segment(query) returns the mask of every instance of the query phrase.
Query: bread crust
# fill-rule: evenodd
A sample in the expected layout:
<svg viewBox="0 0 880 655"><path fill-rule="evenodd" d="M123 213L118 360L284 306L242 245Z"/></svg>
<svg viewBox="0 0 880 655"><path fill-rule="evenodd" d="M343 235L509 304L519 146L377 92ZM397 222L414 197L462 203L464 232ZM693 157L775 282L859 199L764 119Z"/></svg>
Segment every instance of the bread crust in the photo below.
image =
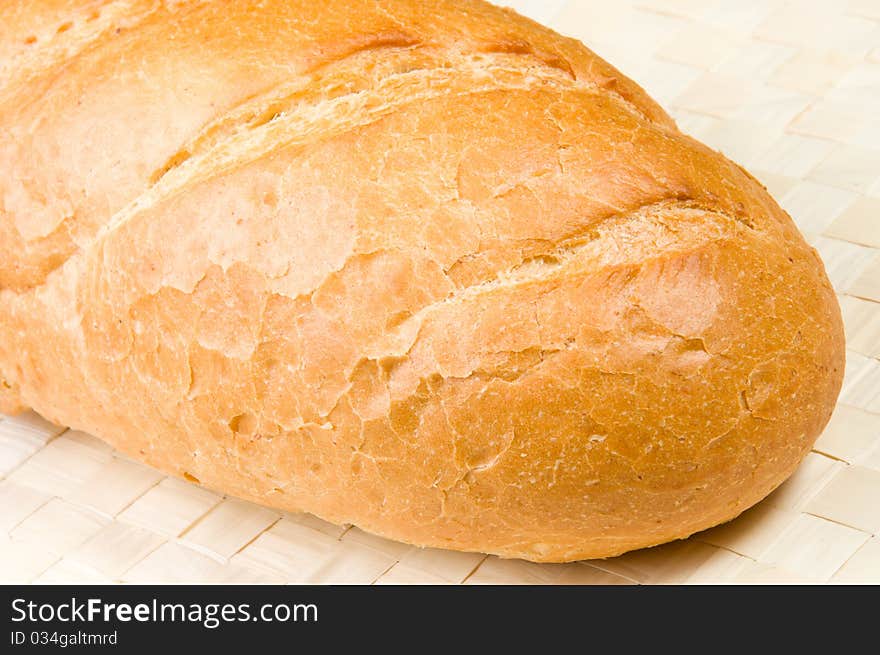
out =
<svg viewBox="0 0 880 655"><path fill-rule="evenodd" d="M818 256L760 184L735 164L679 132L670 119L640 88L580 44L507 11L478 1L312 2L42 2L15 3L9 32L0 34L0 70L14 71L0 89L0 198L0 401L6 411L30 406L51 420L96 434L122 451L168 472L265 505L307 512L411 543L553 562L605 556L681 538L734 517L769 493L792 472L827 422L841 385L844 343L839 307ZM40 33L36 43L22 44L23 26Z"/></svg>

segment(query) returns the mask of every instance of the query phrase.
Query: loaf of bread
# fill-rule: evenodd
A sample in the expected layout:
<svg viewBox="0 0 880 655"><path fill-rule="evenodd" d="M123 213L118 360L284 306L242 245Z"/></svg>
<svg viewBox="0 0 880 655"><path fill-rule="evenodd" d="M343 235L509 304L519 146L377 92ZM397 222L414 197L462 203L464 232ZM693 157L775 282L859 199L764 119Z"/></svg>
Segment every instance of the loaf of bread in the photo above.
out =
<svg viewBox="0 0 880 655"><path fill-rule="evenodd" d="M479 0L266 0L256 1L15 0L3 6L0 37L0 391L6 413L30 407L53 421L93 433L132 457L207 487L284 510L305 511L409 543L551 562L601 557L680 538L730 519L763 498L792 473L828 420L841 384L844 344L838 305L819 258L759 182L726 158L683 134L643 90L581 44Z"/></svg>

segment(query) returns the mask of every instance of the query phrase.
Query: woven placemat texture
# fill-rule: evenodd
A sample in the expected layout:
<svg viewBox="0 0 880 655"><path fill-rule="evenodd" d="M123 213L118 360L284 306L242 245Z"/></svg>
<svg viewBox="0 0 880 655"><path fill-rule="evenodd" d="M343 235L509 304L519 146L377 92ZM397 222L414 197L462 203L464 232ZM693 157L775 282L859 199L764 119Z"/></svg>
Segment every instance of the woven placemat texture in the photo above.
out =
<svg viewBox="0 0 880 655"><path fill-rule="evenodd" d="M848 341L847 370L843 391L832 421L796 474L765 501L731 523L675 543L606 560L559 565L541 565L473 554L414 548L303 515L287 514L219 495L162 474L120 455L92 436L52 425L33 414L0 419L0 581L51 583L109 582L214 583L599 583L880 583L880 3L876 0L552 0L507 2L517 10L583 41L642 85L672 113L683 129L741 163L765 183L823 257L843 308Z"/></svg>

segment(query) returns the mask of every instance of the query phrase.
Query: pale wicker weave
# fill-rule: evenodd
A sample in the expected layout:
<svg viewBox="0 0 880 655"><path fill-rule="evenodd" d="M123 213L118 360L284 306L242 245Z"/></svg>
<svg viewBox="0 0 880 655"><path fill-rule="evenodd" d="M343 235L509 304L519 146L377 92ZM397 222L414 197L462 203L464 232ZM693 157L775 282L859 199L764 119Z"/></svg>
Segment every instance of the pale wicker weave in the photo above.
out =
<svg viewBox="0 0 880 655"><path fill-rule="evenodd" d="M355 528L336 527L306 515L289 515L221 496L163 475L125 458L89 435L53 426L32 414L0 421L0 581L73 582L522 583L880 583L880 0L567 0L509 1L517 10L585 42L640 83L673 114L683 129L729 155L762 179L823 256L843 307L848 337L847 375L839 404L830 425L795 476L766 501L733 522L683 541L609 560L562 565L540 565L477 555L418 549L371 536Z"/></svg>

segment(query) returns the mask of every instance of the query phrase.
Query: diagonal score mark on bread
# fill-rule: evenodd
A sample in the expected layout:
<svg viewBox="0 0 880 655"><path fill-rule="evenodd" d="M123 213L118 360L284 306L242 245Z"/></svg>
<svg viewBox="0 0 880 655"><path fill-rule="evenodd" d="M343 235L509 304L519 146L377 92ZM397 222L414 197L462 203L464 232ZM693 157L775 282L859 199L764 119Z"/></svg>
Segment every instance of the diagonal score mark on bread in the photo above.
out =
<svg viewBox="0 0 880 655"><path fill-rule="evenodd" d="M220 174L229 168L242 166L277 149L289 146L306 146L318 140L366 125L408 105L443 96L470 95L507 90L568 89L610 97L626 110L643 119L649 119L639 108L618 94L588 82L574 80L565 72L547 65L529 55L498 53L457 54L412 52L409 48L384 44L380 38L377 45L367 47L313 75L273 89L236 107L213 121L150 176L150 186L127 206L109 218L94 237L97 242L144 209L179 192L187 186ZM358 67L357 58L374 57L376 48L386 50L382 64L392 71L387 76L367 80L362 88L351 88L351 67ZM421 68L426 64L436 64L435 68Z"/></svg>
<svg viewBox="0 0 880 655"><path fill-rule="evenodd" d="M203 130L203 135L183 147L168 164L154 173L154 186L109 220L95 237L99 240L117 229L144 208L171 196L188 185L222 173L229 168L244 165L281 147L302 146L367 125L405 106L444 96L476 95L489 92L551 88L575 89L587 93L605 92L594 84L574 81L557 70L543 66L515 65L520 57L496 54L480 54L453 59L448 66L432 69L418 69L385 77L372 88L344 93L336 97L311 102L300 100L297 90L307 97L316 91L311 85L298 85L296 91L280 88L236 110L232 117L223 117ZM644 115L617 94L606 92L640 117ZM316 95L325 95L321 88Z"/></svg>
<svg viewBox="0 0 880 655"><path fill-rule="evenodd" d="M143 192L150 180L138 180L141 163L132 152L117 151L120 184L110 189L77 161L58 160L57 149L68 148L41 113L77 114L83 99L76 87L79 78L100 80L101 86L113 86L115 78L128 77L140 67L126 66L131 50L150 45L141 35L160 41L168 34L170 47L189 38L224 38L225 25L245 16L259 18L263 10L244 3L144 1L105 4L99 8L53 19L70 29L27 46L23 57L55 62L46 69L34 65L25 84L14 84L6 107L18 113L17 124L11 125L12 146L2 163L21 176L6 197L7 219L0 232L14 262L11 270L0 271L0 288L24 289L40 282L76 250L83 247L106 220ZM266 78L268 86L253 91L259 94L328 65L342 64L354 54L374 52L377 56L358 58L371 69L395 43L420 44L452 53L510 53L537 60L580 81L598 85L639 109L653 122L672 127L672 121L643 91L578 43L561 39L549 30L507 11L470 6L471 20L480 22L480 33L462 29L453 5L434 8L431 4L365 5L363 12L349 15L356 18L341 39L330 28L322 38L310 34L326 11L309 2L287 2L273 7L281 16L271 23L276 41L290 42L279 72L255 70L254 80ZM146 125L143 136L151 141L136 154L148 160L170 145L164 160L174 162L175 153L186 154L181 144L192 139L205 124L194 123L174 143L169 141L161 124ZM135 83L139 101L149 103L149 74L167 75L167 66L156 68L154 60ZM225 106L223 96L235 97L234 86L210 91L220 102L220 114L235 114L238 103L248 103L245 97ZM48 9L36 3L32 11L49 19ZM351 65L348 72L357 77L367 72ZM57 177L59 168L66 169L68 181ZM81 136L89 141L96 132L92 129ZM205 115L208 124L223 118ZM184 49L180 54L186 61L193 56ZM99 132L115 127L111 120ZM151 163L161 172L162 160ZM23 146L18 151L14 143L21 138ZM158 96L163 105L172 99ZM173 104L164 109L175 112ZM114 152L110 142L108 156Z"/></svg>

